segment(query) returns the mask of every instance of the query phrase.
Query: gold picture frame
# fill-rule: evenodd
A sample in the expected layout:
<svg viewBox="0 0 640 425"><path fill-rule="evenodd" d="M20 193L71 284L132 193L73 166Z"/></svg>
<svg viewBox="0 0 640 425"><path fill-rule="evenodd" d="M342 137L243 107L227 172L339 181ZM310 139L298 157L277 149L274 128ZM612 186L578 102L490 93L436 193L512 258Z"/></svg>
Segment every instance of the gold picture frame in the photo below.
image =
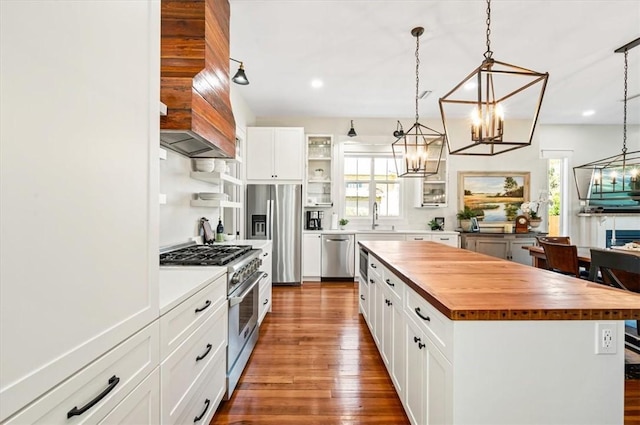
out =
<svg viewBox="0 0 640 425"><path fill-rule="evenodd" d="M516 216L521 214L520 205L524 202L529 200L530 192L530 172L511 172L507 171L495 172L484 172L462 171L458 173L458 201L459 211L466 207L479 212L478 219L482 227L499 226L513 222Z"/></svg>

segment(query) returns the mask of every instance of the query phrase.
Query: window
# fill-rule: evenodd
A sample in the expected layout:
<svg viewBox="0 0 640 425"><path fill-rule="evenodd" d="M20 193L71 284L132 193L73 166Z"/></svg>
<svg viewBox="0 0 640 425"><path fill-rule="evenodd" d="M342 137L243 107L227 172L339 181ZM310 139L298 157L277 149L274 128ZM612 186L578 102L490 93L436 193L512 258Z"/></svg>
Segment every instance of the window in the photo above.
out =
<svg viewBox="0 0 640 425"><path fill-rule="evenodd" d="M364 218L371 217L374 202L378 204L378 217L399 218L401 214L400 189L400 183L396 174L395 164L392 156L385 155L375 156L353 155L345 155L344 162L345 202L345 216L352 218Z"/></svg>

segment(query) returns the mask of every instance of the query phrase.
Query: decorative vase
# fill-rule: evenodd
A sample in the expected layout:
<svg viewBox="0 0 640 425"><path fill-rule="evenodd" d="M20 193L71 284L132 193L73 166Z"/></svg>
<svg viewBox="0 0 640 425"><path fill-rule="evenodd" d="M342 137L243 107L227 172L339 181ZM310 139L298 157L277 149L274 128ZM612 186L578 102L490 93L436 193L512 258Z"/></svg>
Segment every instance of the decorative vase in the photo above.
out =
<svg viewBox="0 0 640 425"><path fill-rule="evenodd" d="M539 227L542 221L540 218L536 218L534 219L530 219L529 223L530 227L534 229Z"/></svg>
<svg viewBox="0 0 640 425"><path fill-rule="evenodd" d="M471 232L471 228L472 224L471 225L471 220L460 220L460 226L463 232Z"/></svg>

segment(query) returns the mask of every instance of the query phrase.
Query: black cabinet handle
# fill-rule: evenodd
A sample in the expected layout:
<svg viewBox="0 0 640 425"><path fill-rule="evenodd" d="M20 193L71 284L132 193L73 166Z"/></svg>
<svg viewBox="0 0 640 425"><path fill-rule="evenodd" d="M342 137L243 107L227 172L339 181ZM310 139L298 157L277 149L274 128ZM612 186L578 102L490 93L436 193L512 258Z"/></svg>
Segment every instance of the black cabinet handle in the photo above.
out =
<svg viewBox="0 0 640 425"><path fill-rule="evenodd" d="M263 256L264 257L268 256L269 254L268 253L264 253Z"/></svg>
<svg viewBox="0 0 640 425"><path fill-rule="evenodd" d="M386 279L385 281L389 286L393 287L396 285L392 283L391 283L390 279Z"/></svg>
<svg viewBox="0 0 640 425"><path fill-rule="evenodd" d="M374 264L372 263L370 264L372 268L376 268L378 267Z"/></svg>
<svg viewBox="0 0 640 425"><path fill-rule="evenodd" d="M264 300L263 305L264 305L268 304L269 300L268 298Z"/></svg>
<svg viewBox="0 0 640 425"><path fill-rule="evenodd" d="M372 279L369 279L370 283L372 283L372 284L376 282Z"/></svg>
<svg viewBox="0 0 640 425"><path fill-rule="evenodd" d="M425 347L425 344L420 342L418 344L419 349L423 349L421 348Z"/></svg>
<svg viewBox="0 0 640 425"><path fill-rule="evenodd" d="M198 313L203 311L209 307L210 307L211 303L211 301L210 300L206 300L205 305L203 307L195 309L195 313Z"/></svg>
<svg viewBox="0 0 640 425"><path fill-rule="evenodd" d="M108 385L106 389L80 409L77 408L77 406L71 409L67 414L68 419L72 417L81 415L90 409L110 393L117 385L120 381L120 378L114 375L108 380Z"/></svg>
<svg viewBox="0 0 640 425"><path fill-rule="evenodd" d="M202 360L208 355L212 348L212 346L211 344L207 344L207 349L205 353L197 357L196 356L196 361L198 361Z"/></svg>
<svg viewBox="0 0 640 425"><path fill-rule="evenodd" d="M416 314L421 318L426 321L430 321L430 317L428 316L424 316L420 313L420 309L421 308L417 307L415 309Z"/></svg>
<svg viewBox="0 0 640 425"><path fill-rule="evenodd" d="M209 408L210 404L210 400L206 398L205 403L205 407L203 411L200 415L195 417L193 422L195 423L201 420L205 415Z"/></svg>
<svg viewBox="0 0 640 425"><path fill-rule="evenodd" d="M268 277L268 273L264 273L263 276L263 278L267 278Z"/></svg>
<svg viewBox="0 0 640 425"><path fill-rule="evenodd" d="M417 343L421 341L421 338L420 338L416 336L414 336L414 342Z"/></svg>
<svg viewBox="0 0 640 425"><path fill-rule="evenodd" d="M365 298L361 293L360 298L361 300L365 300Z"/></svg>

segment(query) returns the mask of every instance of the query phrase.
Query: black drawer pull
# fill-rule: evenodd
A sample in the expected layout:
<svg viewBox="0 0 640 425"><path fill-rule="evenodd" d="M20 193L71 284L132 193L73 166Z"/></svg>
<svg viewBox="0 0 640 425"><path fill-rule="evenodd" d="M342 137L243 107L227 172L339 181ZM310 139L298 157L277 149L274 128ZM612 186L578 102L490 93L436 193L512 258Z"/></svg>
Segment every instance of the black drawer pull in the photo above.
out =
<svg viewBox="0 0 640 425"><path fill-rule="evenodd" d="M372 283L372 284L376 282L372 279L369 279L370 283Z"/></svg>
<svg viewBox="0 0 640 425"><path fill-rule="evenodd" d="M425 347L425 344L420 342L418 344L419 349L423 349L421 348Z"/></svg>
<svg viewBox="0 0 640 425"><path fill-rule="evenodd" d="M420 313L420 309L421 308L417 307L415 309L416 314L421 318L426 321L430 321L430 317L428 316L424 316Z"/></svg>
<svg viewBox="0 0 640 425"><path fill-rule="evenodd" d="M392 283L391 283L390 279L386 279L385 281L389 286L393 287L396 285Z"/></svg>
<svg viewBox="0 0 640 425"><path fill-rule="evenodd" d="M211 305L211 301L210 300L206 300L205 305L203 307L195 309L195 313L198 313L203 311L209 307Z"/></svg>
<svg viewBox="0 0 640 425"><path fill-rule="evenodd" d="M78 410L77 406L71 409L67 414L68 419L72 417L81 415L90 409L110 393L117 385L120 381L120 378L114 375L108 380L108 387L92 400L84 406Z"/></svg>
<svg viewBox="0 0 640 425"><path fill-rule="evenodd" d="M207 344L207 349L205 353L201 355L196 357L196 362L202 360L208 355L212 348L212 346L211 344Z"/></svg>
<svg viewBox="0 0 640 425"><path fill-rule="evenodd" d="M200 415L195 417L193 422L195 423L201 420L205 415L209 408L210 404L210 400L206 398L205 403L205 407L203 411Z"/></svg>
<svg viewBox="0 0 640 425"><path fill-rule="evenodd" d="M360 298L361 300L365 300L365 298L361 293Z"/></svg>
<svg viewBox="0 0 640 425"><path fill-rule="evenodd" d="M264 253L263 256L264 257L268 256L269 254L268 253Z"/></svg>
<svg viewBox="0 0 640 425"><path fill-rule="evenodd" d="M422 339L416 336L414 336L414 341L415 343L419 343L421 340Z"/></svg>
<svg viewBox="0 0 640 425"><path fill-rule="evenodd" d="M372 263L370 264L372 268L376 268L378 267L374 264Z"/></svg>
<svg viewBox="0 0 640 425"><path fill-rule="evenodd" d="M264 300L263 305L264 305L268 304L269 300L268 298Z"/></svg>

